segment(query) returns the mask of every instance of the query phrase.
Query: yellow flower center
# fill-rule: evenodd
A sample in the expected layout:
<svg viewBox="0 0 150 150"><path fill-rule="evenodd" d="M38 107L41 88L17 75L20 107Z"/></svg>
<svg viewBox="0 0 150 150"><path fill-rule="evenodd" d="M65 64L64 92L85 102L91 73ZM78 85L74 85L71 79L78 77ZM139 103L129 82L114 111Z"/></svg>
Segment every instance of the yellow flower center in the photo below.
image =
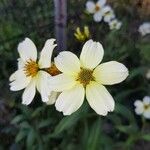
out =
<svg viewBox="0 0 150 150"><path fill-rule="evenodd" d="M100 10L100 6L97 4L96 3L95 10L96 12Z"/></svg>
<svg viewBox="0 0 150 150"><path fill-rule="evenodd" d="M45 69L45 71L46 71L52 76L53 76L57 75L61 73L61 70L60 72L54 63L52 63L51 67Z"/></svg>
<svg viewBox="0 0 150 150"><path fill-rule="evenodd" d="M28 61L27 61L24 67L24 70L27 77L29 76L34 77L37 73L39 69L38 64L34 61L31 59Z"/></svg>
<svg viewBox="0 0 150 150"><path fill-rule="evenodd" d="M83 84L84 87L90 83L90 81L94 81L95 79L93 75L93 71L88 69L85 69L81 68L81 70L78 75L77 80L78 81L82 84Z"/></svg>
<svg viewBox="0 0 150 150"><path fill-rule="evenodd" d="M150 107L149 103L148 105L144 105L144 108L145 110L150 108Z"/></svg>

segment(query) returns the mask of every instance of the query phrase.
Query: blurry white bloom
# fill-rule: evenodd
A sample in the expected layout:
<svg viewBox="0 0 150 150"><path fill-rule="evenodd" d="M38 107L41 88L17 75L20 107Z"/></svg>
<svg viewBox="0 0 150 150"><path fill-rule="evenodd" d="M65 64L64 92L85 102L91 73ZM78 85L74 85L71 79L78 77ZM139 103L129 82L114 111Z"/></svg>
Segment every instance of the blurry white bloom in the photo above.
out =
<svg viewBox="0 0 150 150"><path fill-rule="evenodd" d="M102 15L103 17L102 10L106 2L106 0L99 0L95 3L92 1L87 1L86 6L87 11L92 14L95 14L93 15L94 21L99 22L102 20Z"/></svg>
<svg viewBox="0 0 150 150"><path fill-rule="evenodd" d="M138 30L142 36L145 36L146 34L150 34L150 22L146 22L141 25L140 26Z"/></svg>
<svg viewBox="0 0 150 150"><path fill-rule="evenodd" d="M139 100L136 100L134 103L135 108L136 106L135 111L137 115L143 115L145 118L150 119L150 97L149 96L145 96L143 99L143 101Z"/></svg>
<svg viewBox="0 0 150 150"><path fill-rule="evenodd" d="M149 79L150 79L150 69L149 69L146 74L146 78Z"/></svg>
<svg viewBox="0 0 150 150"><path fill-rule="evenodd" d="M110 21L109 24L110 29L112 30L116 29L114 30L119 30L121 27L122 23L116 19L114 19Z"/></svg>
<svg viewBox="0 0 150 150"><path fill-rule="evenodd" d="M104 21L108 23L113 19L115 18L115 16L114 12L110 6L106 6L102 9L103 13Z"/></svg>
<svg viewBox="0 0 150 150"><path fill-rule="evenodd" d="M34 97L36 92L36 87L37 89L41 95L43 103L49 101L49 97L51 93L51 92L48 86L48 79L50 78L50 74L43 70L43 68L49 68L51 65L51 58L53 50L56 45L57 44L54 44L55 39L51 39L47 40L40 54L40 57L38 63L37 60L37 51L36 47L32 41L28 38L25 39L25 40L18 45L18 50L20 58L18 60L18 70L11 75L9 79L11 83L10 84L10 90L15 91L21 90L25 88L22 98L22 103L27 105L31 103Z"/></svg>
<svg viewBox="0 0 150 150"><path fill-rule="evenodd" d="M105 116L109 112L114 110L114 105L115 105L114 101L112 97L107 90L103 85L111 85L119 83L126 79L128 75L128 69L122 64L118 62L114 61L103 63L99 65L103 58L104 52L102 45L98 42L94 42L93 40L88 40L84 45L81 52L80 57L80 61L77 56L71 52L66 51L62 52L55 58L56 67L63 73L53 77L49 80L51 88L54 90L52 91L62 92L56 101L55 106L58 111L62 111L64 115L69 115L76 111L82 104L84 100L85 94L88 102L91 107L100 115Z"/></svg>

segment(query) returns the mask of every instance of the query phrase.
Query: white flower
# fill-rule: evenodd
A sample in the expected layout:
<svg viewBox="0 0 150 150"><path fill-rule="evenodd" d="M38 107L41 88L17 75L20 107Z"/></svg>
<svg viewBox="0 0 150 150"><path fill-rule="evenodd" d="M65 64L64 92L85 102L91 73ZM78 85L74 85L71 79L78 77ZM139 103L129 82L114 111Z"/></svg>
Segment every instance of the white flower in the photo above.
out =
<svg viewBox="0 0 150 150"><path fill-rule="evenodd" d="M69 115L76 111L82 104L84 100L85 94L88 102L91 107L100 115L107 115L107 113L114 110L114 101L112 97L107 90L103 85L111 85L119 83L126 79L128 75L128 69L122 64L118 62L114 61L103 63L99 65L104 55L104 51L102 46L99 42L95 42L91 39L84 44L82 51L80 55L80 61L75 54L67 51L61 52L55 59L56 67L63 73L50 79L50 84L51 88L55 91L62 92L56 101L55 106L58 111L62 111L64 115Z"/></svg>
<svg viewBox="0 0 150 150"><path fill-rule="evenodd" d="M139 100L137 100L134 102L135 110L136 114L139 115L143 115L145 118L150 119L150 97L149 96L145 96L143 99L143 101Z"/></svg>
<svg viewBox="0 0 150 150"><path fill-rule="evenodd" d="M115 16L114 12L110 6L106 6L102 9L104 20L104 21L108 23L113 19L115 18Z"/></svg>
<svg viewBox="0 0 150 150"><path fill-rule="evenodd" d="M53 50L56 45L57 44L54 44L55 39L51 39L47 40L40 54L40 57L38 63L37 60L37 51L36 47L32 41L28 38L24 38L26 39L18 45L18 50L20 58L18 60L18 70L11 75L9 79L11 83L10 84L10 90L15 91L21 90L25 88L22 98L22 103L27 105L31 103L34 97L36 92L36 87L37 89L41 95L42 99L43 102L47 102L51 93L51 91L48 86L48 79L50 78L50 74L43 70L43 68L49 68L51 65L51 57Z"/></svg>
<svg viewBox="0 0 150 150"><path fill-rule="evenodd" d="M119 30L121 27L122 23L116 19L114 19L109 22L109 26L112 31L114 29Z"/></svg>
<svg viewBox="0 0 150 150"><path fill-rule="evenodd" d="M146 78L149 79L150 79L150 69L149 69L146 74Z"/></svg>
<svg viewBox="0 0 150 150"><path fill-rule="evenodd" d="M95 22L100 22L102 19L103 13L102 15L102 10L106 2L106 0L98 0L97 3L95 3L92 1L87 1L86 6L87 11L92 14L94 14L93 17Z"/></svg>
<svg viewBox="0 0 150 150"><path fill-rule="evenodd" d="M142 36L145 36L146 34L150 34L150 22L145 22L141 25L140 26L138 30Z"/></svg>

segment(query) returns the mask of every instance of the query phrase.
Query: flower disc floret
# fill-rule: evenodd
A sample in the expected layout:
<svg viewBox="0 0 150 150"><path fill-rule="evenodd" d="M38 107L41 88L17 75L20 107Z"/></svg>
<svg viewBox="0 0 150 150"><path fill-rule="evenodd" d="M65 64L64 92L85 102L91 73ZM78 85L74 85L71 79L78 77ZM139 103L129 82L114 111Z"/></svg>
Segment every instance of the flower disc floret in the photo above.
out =
<svg viewBox="0 0 150 150"><path fill-rule="evenodd" d="M77 80L78 81L82 84L83 84L84 87L90 83L90 81L94 81L95 79L93 75L93 70L81 68L81 70L78 75Z"/></svg>
<svg viewBox="0 0 150 150"><path fill-rule="evenodd" d="M32 77L36 76L36 75L38 72L39 68L37 63L35 63L37 62L31 59L28 61L27 61L24 67L24 70L27 77L31 76Z"/></svg>

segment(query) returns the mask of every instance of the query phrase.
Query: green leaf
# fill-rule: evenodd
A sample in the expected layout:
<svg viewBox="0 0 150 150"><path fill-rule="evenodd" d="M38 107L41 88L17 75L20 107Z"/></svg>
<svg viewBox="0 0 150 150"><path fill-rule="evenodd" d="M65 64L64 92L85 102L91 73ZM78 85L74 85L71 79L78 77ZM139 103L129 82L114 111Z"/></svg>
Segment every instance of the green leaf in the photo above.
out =
<svg viewBox="0 0 150 150"><path fill-rule="evenodd" d="M89 150L95 150L99 149L100 141L100 135L101 131L100 130L101 126L99 118L93 125L91 129L90 133L88 137L87 145L86 149Z"/></svg>
<svg viewBox="0 0 150 150"><path fill-rule="evenodd" d="M23 115L19 115L15 117L11 122L12 124L16 124L23 120L24 120L24 116Z"/></svg>
<svg viewBox="0 0 150 150"><path fill-rule="evenodd" d="M132 69L130 72L130 74L128 78L127 79L128 82L135 78L135 77L143 74L143 71L144 73L146 68L144 67L137 67L139 68Z"/></svg>
<svg viewBox="0 0 150 150"><path fill-rule="evenodd" d="M31 110L29 107L23 105L19 105L19 107L21 110L24 116L25 114L26 118L31 118L32 111Z"/></svg>
<svg viewBox="0 0 150 150"><path fill-rule="evenodd" d="M35 139L35 132L32 128L28 134L26 142L27 146L27 149L31 149L34 143Z"/></svg>
<svg viewBox="0 0 150 150"><path fill-rule="evenodd" d="M15 139L15 142L19 142L20 141L24 138L25 138L28 132L25 130L20 130Z"/></svg>
<svg viewBox="0 0 150 150"><path fill-rule="evenodd" d="M30 124L26 121L23 122L19 124L21 128L23 128L27 129L31 128Z"/></svg>
<svg viewBox="0 0 150 150"><path fill-rule="evenodd" d="M47 120L43 120L38 124L38 128L43 128L50 125L52 122L52 120L48 118Z"/></svg>
<svg viewBox="0 0 150 150"><path fill-rule="evenodd" d="M147 141L150 141L150 134L146 134L142 136L142 140L143 139Z"/></svg>
<svg viewBox="0 0 150 150"><path fill-rule="evenodd" d="M83 106L76 112L69 116L63 118L56 127L53 135L55 135L55 136L59 134L65 130L68 130L69 128L74 126L81 117L85 116L86 113L87 115L88 108L86 103L85 102L84 106Z"/></svg>
<svg viewBox="0 0 150 150"><path fill-rule="evenodd" d="M45 107L40 107L38 108L33 112L31 116L34 117L38 116L42 111L44 108Z"/></svg>
<svg viewBox="0 0 150 150"><path fill-rule="evenodd" d="M56 127L54 133L56 135L57 135L64 131L64 130L68 129L74 125L76 124L80 117L81 116L77 113L75 113L62 119Z"/></svg>
<svg viewBox="0 0 150 150"><path fill-rule="evenodd" d="M130 110L126 107L120 104L116 104L115 108L115 112L118 114L119 114L125 118L131 123L129 124L135 124L136 121L135 120L134 116Z"/></svg>
<svg viewBox="0 0 150 150"><path fill-rule="evenodd" d="M127 134L135 134L139 131L138 130L137 126L133 125L125 125L127 126L119 125L121 126L116 126L116 128L122 132L126 133Z"/></svg>

